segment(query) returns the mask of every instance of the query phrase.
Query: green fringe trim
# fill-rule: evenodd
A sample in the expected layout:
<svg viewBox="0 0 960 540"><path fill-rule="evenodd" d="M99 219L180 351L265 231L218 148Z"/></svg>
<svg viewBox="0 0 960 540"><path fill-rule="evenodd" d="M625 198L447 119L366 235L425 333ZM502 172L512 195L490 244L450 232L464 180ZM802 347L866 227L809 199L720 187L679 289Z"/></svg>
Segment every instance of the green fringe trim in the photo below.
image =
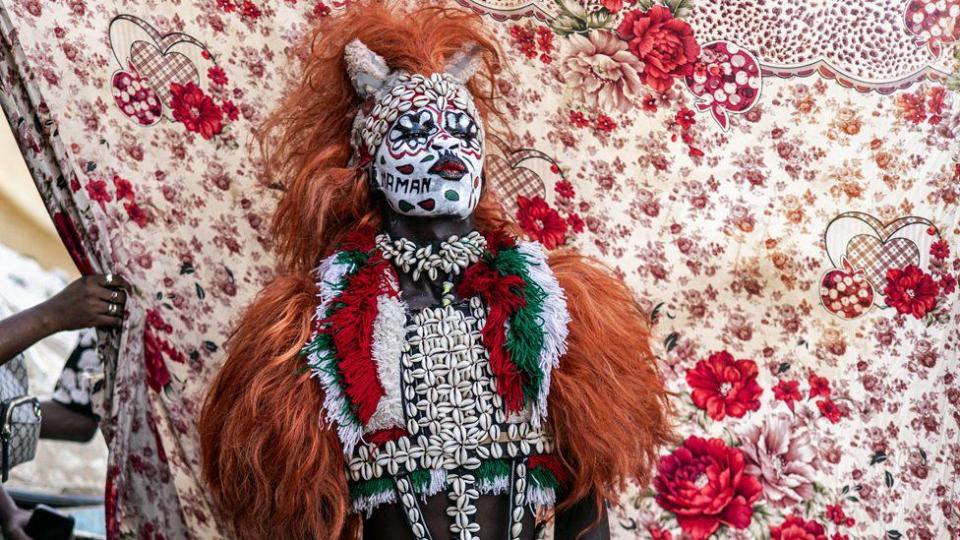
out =
<svg viewBox="0 0 960 540"><path fill-rule="evenodd" d="M530 481L538 487L544 489L551 488L555 490L559 489L560 485L553 473L547 468L543 466L538 466L528 471L528 477Z"/></svg>
<svg viewBox="0 0 960 540"><path fill-rule="evenodd" d="M416 493L423 493L428 489L431 483L431 471L428 469L421 469L415 471L410 474L410 478L413 488Z"/></svg>
<svg viewBox="0 0 960 540"><path fill-rule="evenodd" d="M540 358L544 345L543 321L542 317L543 305L547 295L541 286L531 279L527 268L531 264L527 257L514 247L500 250L491 265L503 275L518 275L525 283L523 294L526 300L526 305L518 309L511 317L505 346L512 360L519 370L527 375L528 384L524 386L525 398L532 403L537 401L545 376L540 365Z"/></svg>
<svg viewBox="0 0 960 540"><path fill-rule="evenodd" d="M394 489L394 481L392 477L380 478L357 482L350 482L349 489L351 499L355 499L372 496L389 491Z"/></svg>

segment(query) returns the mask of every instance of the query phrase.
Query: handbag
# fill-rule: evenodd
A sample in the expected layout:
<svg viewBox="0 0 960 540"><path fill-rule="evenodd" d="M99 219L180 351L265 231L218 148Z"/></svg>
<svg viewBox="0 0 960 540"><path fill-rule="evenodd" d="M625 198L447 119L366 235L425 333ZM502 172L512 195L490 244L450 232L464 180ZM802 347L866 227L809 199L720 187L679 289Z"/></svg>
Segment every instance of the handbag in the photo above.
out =
<svg viewBox="0 0 960 540"><path fill-rule="evenodd" d="M35 457L40 432L41 412L39 399L28 395L28 379L24 358L21 353L0 367L0 472L3 482L7 481L10 469L15 466L33 459Z"/></svg>

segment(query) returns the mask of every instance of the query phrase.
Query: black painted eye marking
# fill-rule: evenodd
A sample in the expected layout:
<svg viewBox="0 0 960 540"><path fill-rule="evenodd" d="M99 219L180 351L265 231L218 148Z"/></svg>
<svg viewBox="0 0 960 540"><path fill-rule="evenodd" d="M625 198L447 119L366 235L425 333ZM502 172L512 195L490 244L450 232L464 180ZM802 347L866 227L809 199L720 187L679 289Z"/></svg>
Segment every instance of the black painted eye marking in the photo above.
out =
<svg viewBox="0 0 960 540"><path fill-rule="evenodd" d="M394 146L405 145L411 148L415 148L426 143L427 139L437 133L439 129L432 114L427 111L421 111L406 114L400 117L396 122L389 135L389 140Z"/></svg>
<svg viewBox="0 0 960 540"><path fill-rule="evenodd" d="M478 147L479 143L477 139L479 130L476 124L470 116L464 112L454 111L444 111L444 129L453 136L462 140L469 146Z"/></svg>

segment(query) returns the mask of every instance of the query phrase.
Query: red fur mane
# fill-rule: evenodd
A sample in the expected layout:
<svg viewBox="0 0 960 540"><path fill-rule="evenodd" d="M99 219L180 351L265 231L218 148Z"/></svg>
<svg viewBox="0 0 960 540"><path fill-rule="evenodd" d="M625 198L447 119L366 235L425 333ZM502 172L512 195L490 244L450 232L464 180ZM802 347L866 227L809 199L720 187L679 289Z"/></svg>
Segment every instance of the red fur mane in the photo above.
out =
<svg viewBox="0 0 960 540"><path fill-rule="evenodd" d="M228 344L228 357L208 392L199 423L204 478L220 514L238 538L356 538L360 531L359 518L351 513L344 461L336 432L322 421L323 392L319 383L309 377L299 351L309 338L317 295L311 271L356 229L380 226L379 212L361 172L348 166L351 120L360 103L345 72L342 56L345 44L357 37L392 66L416 73L431 73L441 69L445 58L469 42L484 48L485 65L469 85L489 133L495 131L499 55L496 46L484 32L478 15L428 6L407 14L379 4L352 7L345 15L325 20L304 41L300 79L260 131L268 176L286 184L272 223L279 275L263 289L245 311ZM656 449L668 434L663 390L646 343L647 333L629 291L620 283L576 255L566 253L550 260L568 295L573 318L568 353L556 373L551 394L551 425L562 448L560 455L575 477L571 499L592 493L606 498L630 476L646 481ZM493 198L493 190L485 190L475 215L480 230L517 229Z"/></svg>

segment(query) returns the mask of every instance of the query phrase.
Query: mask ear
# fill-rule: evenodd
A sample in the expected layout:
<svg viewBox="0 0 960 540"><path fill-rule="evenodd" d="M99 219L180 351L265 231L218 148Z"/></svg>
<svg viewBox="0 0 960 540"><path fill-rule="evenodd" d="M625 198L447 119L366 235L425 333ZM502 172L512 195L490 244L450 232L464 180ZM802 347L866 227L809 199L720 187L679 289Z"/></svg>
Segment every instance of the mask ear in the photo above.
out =
<svg viewBox="0 0 960 540"><path fill-rule="evenodd" d="M346 45L344 52L344 58L348 74L360 98L364 100L373 95L381 88L391 72L384 59L379 55L371 50L357 38Z"/></svg>
<svg viewBox="0 0 960 540"><path fill-rule="evenodd" d="M463 85L478 71L482 64L482 54L483 50L477 43L468 43L450 57L445 64L443 72L455 79Z"/></svg>

